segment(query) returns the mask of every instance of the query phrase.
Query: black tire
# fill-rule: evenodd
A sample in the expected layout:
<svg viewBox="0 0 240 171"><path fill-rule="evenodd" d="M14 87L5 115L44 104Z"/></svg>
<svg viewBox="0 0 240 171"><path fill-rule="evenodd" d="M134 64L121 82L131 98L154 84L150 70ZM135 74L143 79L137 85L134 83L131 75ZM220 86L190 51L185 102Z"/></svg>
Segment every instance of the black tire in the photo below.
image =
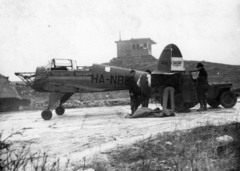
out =
<svg viewBox="0 0 240 171"><path fill-rule="evenodd" d="M175 111L184 113L189 112L190 112L190 108L194 107L195 105L196 107L197 102L185 102L185 104L182 96L183 95L179 93L175 95Z"/></svg>
<svg viewBox="0 0 240 171"><path fill-rule="evenodd" d="M42 111L41 115L44 120L50 120L52 117L52 112L49 110L46 110Z"/></svg>
<svg viewBox="0 0 240 171"><path fill-rule="evenodd" d="M222 94L220 97L220 104L225 108L231 108L235 105L237 101L237 97L236 97L235 93L234 93L231 91L227 91L223 93Z"/></svg>
<svg viewBox="0 0 240 171"><path fill-rule="evenodd" d="M207 100L208 106L209 104L212 108L216 108L220 105L220 101L216 99L207 99Z"/></svg>
<svg viewBox="0 0 240 171"><path fill-rule="evenodd" d="M56 108L55 111L57 115L63 115L65 113L65 109L61 106L60 106Z"/></svg>
<svg viewBox="0 0 240 171"><path fill-rule="evenodd" d="M183 112L187 109L186 108L183 102L183 98L181 94L176 94L174 98L176 99L174 99L175 101L175 111L179 112Z"/></svg>

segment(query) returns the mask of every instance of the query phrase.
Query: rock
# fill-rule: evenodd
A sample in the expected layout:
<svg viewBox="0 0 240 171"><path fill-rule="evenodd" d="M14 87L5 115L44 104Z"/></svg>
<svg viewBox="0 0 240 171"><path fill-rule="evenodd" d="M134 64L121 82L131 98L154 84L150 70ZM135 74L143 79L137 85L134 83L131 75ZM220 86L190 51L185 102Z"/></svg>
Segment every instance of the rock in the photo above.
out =
<svg viewBox="0 0 240 171"><path fill-rule="evenodd" d="M168 141L164 144L168 145L172 145L172 143Z"/></svg>
<svg viewBox="0 0 240 171"><path fill-rule="evenodd" d="M217 137L216 139L217 143L216 150L217 154L220 155L224 154L227 150L229 144L234 141L233 137L232 137L228 135L224 135L224 136Z"/></svg>
<svg viewBox="0 0 240 171"><path fill-rule="evenodd" d="M224 136L217 137L216 140L219 144L219 145L223 146L224 145L228 145L230 143L234 141L233 137L232 137L228 135L224 135Z"/></svg>

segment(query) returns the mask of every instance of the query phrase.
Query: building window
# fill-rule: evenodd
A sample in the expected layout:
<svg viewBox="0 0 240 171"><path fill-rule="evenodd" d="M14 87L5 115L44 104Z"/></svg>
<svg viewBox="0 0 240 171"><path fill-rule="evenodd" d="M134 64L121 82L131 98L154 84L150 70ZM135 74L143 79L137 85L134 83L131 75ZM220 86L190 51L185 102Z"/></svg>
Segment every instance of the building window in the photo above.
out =
<svg viewBox="0 0 240 171"><path fill-rule="evenodd" d="M139 49L139 44L136 44L136 49Z"/></svg>
<svg viewBox="0 0 240 171"><path fill-rule="evenodd" d="M144 43L144 49L147 49L147 43Z"/></svg>
<svg viewBox="0 0 240 171"><path fill-rule="evenodd" d="M139 49L143 49L143 44L139 44Z"/></svg>
<svg viewBox="0 0 240 171"><path fill-rule="evenodd" d="M144 43L140 44L132 44L132 48L133 50L138 49L148 49L148 44L147 43ZM149 46L149 48L150 48L150 47Z"/></svg>

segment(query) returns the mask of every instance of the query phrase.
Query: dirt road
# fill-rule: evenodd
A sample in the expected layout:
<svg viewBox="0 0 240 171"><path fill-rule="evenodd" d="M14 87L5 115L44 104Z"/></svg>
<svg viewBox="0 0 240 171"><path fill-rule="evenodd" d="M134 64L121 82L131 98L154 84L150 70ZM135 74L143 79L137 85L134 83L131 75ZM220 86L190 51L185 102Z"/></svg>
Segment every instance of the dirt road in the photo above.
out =
<svg viewBox="0 0 240 171"><path fill-rule="evenodd" d="M4 130L3 139L10 134L20 130L24 130L23 136L17 135L9 139L12 141L27 142L32 142L31 148L35 150L44 151L49 153L56 157L68 157L76 159L80 159L86 156L105 151L118 145L128 144L156 134L167 131L172 131L178 129L186 129L201 125L207 122L218 124L234 121L240 121L240 103L238 102L234 108L228 109L222 108L214 109L210 109L206 112L198 113L194 107L191 113L181 113L174 117L156 118L150 118L128 119L124 117L131 112L129 106L102 107L79 109L67 109L63 116L58 116L54 114L52 119L48 121L43 120L40 115L41 111L28 111L4 113L0 113L0 131ZM154 109L156 107L153 103L150 108Z"/></svg>

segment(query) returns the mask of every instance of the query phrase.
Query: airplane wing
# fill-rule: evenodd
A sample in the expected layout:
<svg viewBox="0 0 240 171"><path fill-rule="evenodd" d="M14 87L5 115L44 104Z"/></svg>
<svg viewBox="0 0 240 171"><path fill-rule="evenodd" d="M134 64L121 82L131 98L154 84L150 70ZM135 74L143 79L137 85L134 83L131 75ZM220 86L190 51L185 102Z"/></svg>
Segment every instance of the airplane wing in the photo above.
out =
<svg viewBox="0 0 240 171"><path fill-rule="evenodd" d="M66 92L64 93L69 92L73 93L90 92L97 92L110 90L107 88L100 88L92 87L84 85L69 83L48 83L42 88L46 91L55 92Z"/></svg>
<svg viewBox="0 0 240 171"><path fill-rule="evenodd" d="M82 85L76 84L65 84L65 86L72 87L79 89L80 91L87 92L93 92L106 91L110 89L106 88L99 88Z"/></svg>

